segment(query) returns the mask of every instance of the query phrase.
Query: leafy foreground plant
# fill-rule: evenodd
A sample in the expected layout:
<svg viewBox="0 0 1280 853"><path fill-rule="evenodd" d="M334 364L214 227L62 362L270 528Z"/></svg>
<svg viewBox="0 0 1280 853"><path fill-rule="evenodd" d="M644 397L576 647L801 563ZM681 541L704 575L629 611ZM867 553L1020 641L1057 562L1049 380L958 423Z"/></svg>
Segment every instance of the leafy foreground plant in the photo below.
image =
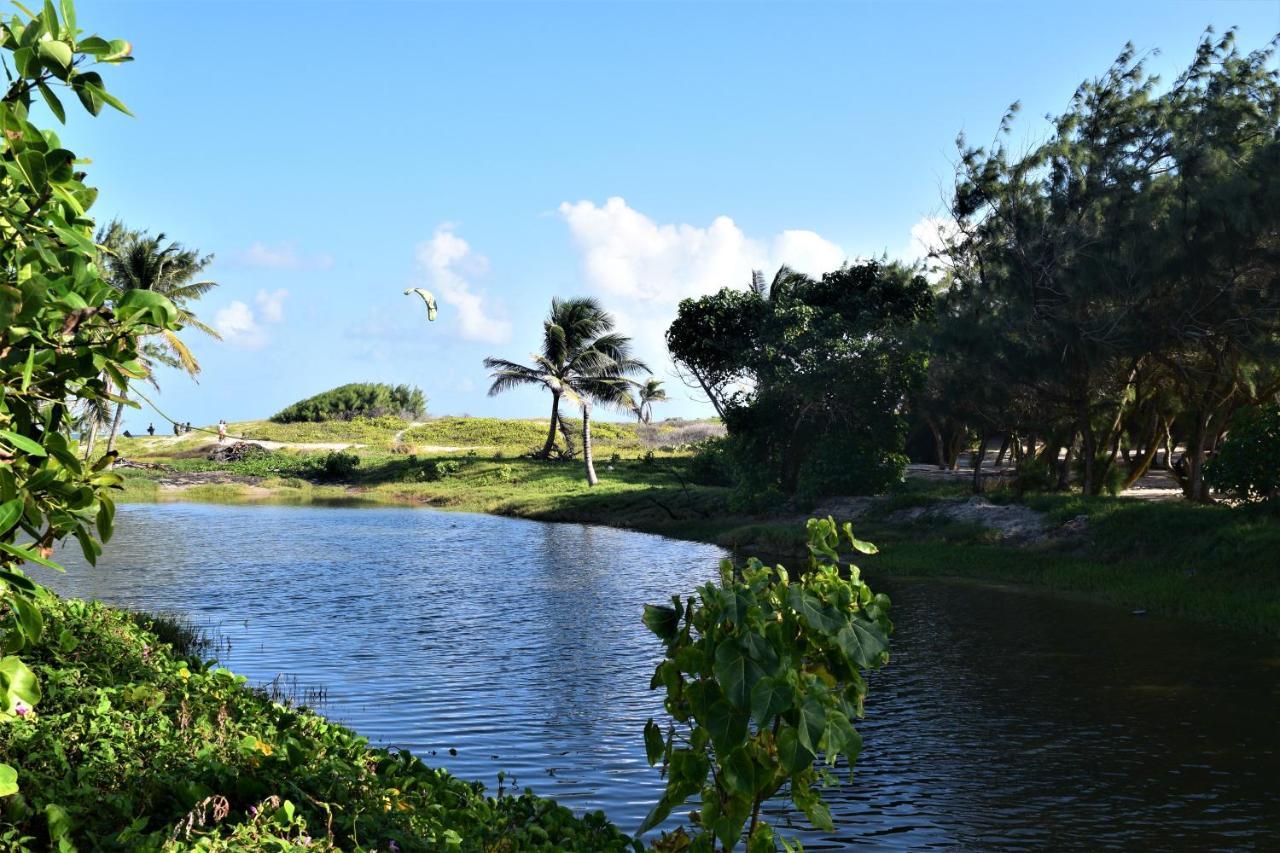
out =
<svg viewBox="0 0 1280 853"><path fill-rule="evenodd" d="M661 763L668 780L665 793L640 827L640 834L656 826L691 796L700 796L700 807L690 814L697 832L691 838L682 829L655 842L655 849L705 851L734 848L745 834L748 851L773 851L774 831L759 817L763 803L788 785L791 799L817 829L832 829L831 815L815 786L835 781L830 769L842 754L852 768L862 743L851 721L862 716L866 687L861 670L879 668L888 662L889 598L872 592L852 563L842 577L838 550L841 538L861 554L876 554L875 546L856 539L849 524L838 527L831 518L808 520L809 571L794 581L783 566L768 567L753 557L742 570L723 560L718 584L709 583L684 602L673 596L672 606L646 605L644 622L666 645L666 659L656 667L651 686L666 688L665 706L672 718L665 733L651 718L644 731L650 765ZM828 767L814 766L820 754Z"/></svg>
<svg viewBox="0 0 1280 853"><path fill-rule="evenodd" d="M405 752L369 748L366 739L309 711L288 708L245 686L243 677L178 655L124 611L44 593L37 602L45 625L44 639L27 650L27 660L44 688L40 705L0 726L0 756L17 766L21 776L0 800L0 849L257 850L331 849L406 850L631 850L639 847L596 811L577 818L566 807L532 795L485 797L482 784L461 781Z"/></svg>

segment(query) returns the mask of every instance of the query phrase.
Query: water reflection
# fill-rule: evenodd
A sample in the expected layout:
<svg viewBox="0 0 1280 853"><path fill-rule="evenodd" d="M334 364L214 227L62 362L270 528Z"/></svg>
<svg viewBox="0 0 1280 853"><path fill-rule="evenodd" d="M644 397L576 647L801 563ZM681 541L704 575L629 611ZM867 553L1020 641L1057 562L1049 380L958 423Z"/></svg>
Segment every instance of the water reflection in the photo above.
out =
<svg viewBox="0 0 1280 853"><path fill-rule="evenodd" d="M148 609L179 610L221 627L233 645L224 663L262 683L282 672L329 691L328 713L381 744L408 747L461 776L494 784L499 770L578 809L603 808L626 829L634 828L660 792L660 780L644 761L640 727L661 705L647 683L660 650L639 622L640 605L691 590L714 575L719 549L622 531L409 509L163 504L124 507L104 562L46 579L60 591ZM1275 646L1072 601L971 585L930 582L881 583L895 600L894 661L873 679L862 757L852 784L832 793L837 833L801 832L808 848L843 847L854 841L889 847L1280 847L1280 811L1273 785L1280 776L1280 653Z"/></svg>

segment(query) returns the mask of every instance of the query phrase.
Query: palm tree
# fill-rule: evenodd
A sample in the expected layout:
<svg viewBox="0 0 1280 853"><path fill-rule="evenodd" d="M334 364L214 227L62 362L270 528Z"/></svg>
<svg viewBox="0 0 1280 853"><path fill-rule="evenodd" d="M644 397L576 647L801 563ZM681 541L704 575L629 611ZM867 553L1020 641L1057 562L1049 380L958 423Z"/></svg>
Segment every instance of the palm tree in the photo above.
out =
<svg viewBox="0 0 1280 853"><path fill-rule="evenodd" d="M635 407L629 390L636 383L629 377L649 370L642 362L631 355L631 339L614 332L614 320L593 298L562 299L555 298L545 321L542 352L532 354L533 367L498 358L485 358L485 367L492 372L493 382L489 391L490 397L519 386L539 386L550 390L553 400L548 436L540 457L547 458L554 447L557 427L569 435L559 411L562 397L579 405L583 412L583 450L588 484L594 486L598 481L594 470L590 429L592 402L627 409Z"/></svg>
<svg viewBox="0 0 1280 853"><path fill-rule="evenodd" d="M651 376L642 384L638 384L637 404L634 408L634 412L641 423L648 424L652 421L652 403L665 401L669 399L665 391L662 387L663 381Z"/></svg>
<svg viewBox="0 0 1280 853"><path fill-rule="evenodd" d="M106 282L122 294L130 290L150 290L166 296L176 308L181 325L193 327L219 340L218 332L196 318L190 305L218 285L215 281L196 279L212 261L213 255L202 255L175 242L166 242L166 234L160 233L153 237L144 232L129 229L118 221L113 221L98 232L97 241L103 250L100 262ZM159 364L182 369L194 378L201 368L182 340L173 331L165 330L152 336L153 340L144 340L140 349L140 360L150 369ZM121 421L125 404L118 403L107 443L107 452L112 450Z"/></svg>

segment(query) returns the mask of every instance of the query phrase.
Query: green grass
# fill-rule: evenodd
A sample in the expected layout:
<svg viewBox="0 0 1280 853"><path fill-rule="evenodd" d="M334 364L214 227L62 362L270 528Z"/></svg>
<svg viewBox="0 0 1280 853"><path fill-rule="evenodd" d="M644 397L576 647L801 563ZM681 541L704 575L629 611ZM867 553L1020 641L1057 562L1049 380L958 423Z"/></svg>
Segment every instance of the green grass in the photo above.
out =
<svg viewBox="0 0 1280 853"><path fill-rule="evenodd" d="M22 656L40 680L42 694L32 712L0 724L0 757L17 770L19 793L6 797L0 815L0 849L257 850L392 849L392 841L402 850L625 850L633 845L597 811L579 818L551 801L529 795L486 797L481 786L429 767L407 753L368 748L366 739L309 711L288 707L263 690L248 689L242 678L180 654L157 634L198 647L198 630L168 620L142 617L97 604L48 596L39 603L45 636Z"/></svg>

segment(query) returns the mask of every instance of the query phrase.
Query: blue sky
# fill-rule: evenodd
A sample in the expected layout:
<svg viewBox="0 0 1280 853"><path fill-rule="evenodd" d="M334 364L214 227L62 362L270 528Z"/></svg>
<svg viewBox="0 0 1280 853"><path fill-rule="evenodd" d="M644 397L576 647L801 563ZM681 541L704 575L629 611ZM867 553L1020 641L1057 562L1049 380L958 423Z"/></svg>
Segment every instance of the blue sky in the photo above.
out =
<svg viewBox="0 0 1280 853"><path fill-rule="evenodd" d="M1151 66L1172 72L1186 63L1204 26L1238 26L1244 47L1259 47L1280 30L1280 2L1042 3L587 3L83 2L78 7L81 27L133 42L137 62L107 69L107 84L136 114L73 120L63 134L68 147L93 159L89 180L102 190L95 214L158 232L217 256L209 275L221 284L199 307L201 317L226 331L223 343L189 334L204 369L197 384L173 372L161 373L158 403L176 417L198 423L264 417L301 397L347 381L406 382L423 387L433 413L540 417L547 405L536 391L489 398L481 358L492 353L522 360L535 346L550 297L594 294L615 311L659 376L669 372L660 337L680 298L746 282L751 268L786 262L816 272L855 256L918 254L922 220L937 214L950 179L956 132L988 141L1009 102L1023 101L1019 132L1035 139L1083 78L1102 73L1127 40L1160 52ZM708 412L673 380L666 415L696 416ZM422 305L401 291L426 285L441 299L440 319L428 326ZM146 410L126 415L126 427L136 431L155 418Z"/></svg>

